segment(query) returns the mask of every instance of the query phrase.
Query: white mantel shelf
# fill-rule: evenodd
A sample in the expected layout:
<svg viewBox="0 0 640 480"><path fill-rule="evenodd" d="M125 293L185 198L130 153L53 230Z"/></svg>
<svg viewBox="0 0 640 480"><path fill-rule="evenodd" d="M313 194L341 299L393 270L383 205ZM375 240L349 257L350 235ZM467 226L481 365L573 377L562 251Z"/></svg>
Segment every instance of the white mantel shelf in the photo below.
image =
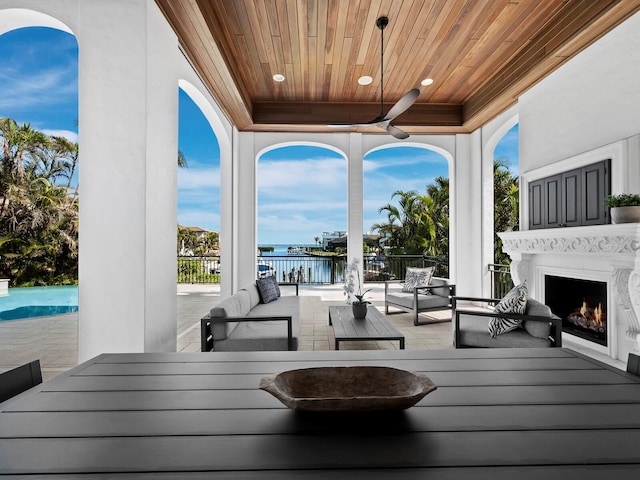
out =
<svg viewBox="0 0 640 480"><path fill-rule="evenodd" d="M498 233L503 242L503 251L511 257L511 274L515 283L526 281L534 298L544 301L544 275L548 274L603 281L607 281L611 301L613 322L606 354L625 362L627 353L640 351L640 223L628 223L549 229L543 229Z"/></svg>
<svg viewBox="0 0 640 480"><path fill-rule="evenodd" d="M503 242L503 250L508 253L532 254L547 253L580 254L580 255L591 254L610 256L617 258L636 259L640 257L640 223L628 223L624 224L599 225L579 227L533 230L498 233Z"/></svg>

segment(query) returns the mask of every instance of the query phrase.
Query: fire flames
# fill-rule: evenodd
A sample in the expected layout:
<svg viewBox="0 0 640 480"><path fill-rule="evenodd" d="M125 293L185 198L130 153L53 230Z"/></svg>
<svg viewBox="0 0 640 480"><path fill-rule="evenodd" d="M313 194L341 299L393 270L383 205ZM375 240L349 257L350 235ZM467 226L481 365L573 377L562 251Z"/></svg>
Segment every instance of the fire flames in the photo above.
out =
<svg viewBox="0 0 640 480"><path fill-rule="evenodd" d="M584 300L581 307L569 315L568 320L575 325L587 329L602 333L606 332L606 316L603 310L601 301L595 308L590 308L586 300Z"/></svg>

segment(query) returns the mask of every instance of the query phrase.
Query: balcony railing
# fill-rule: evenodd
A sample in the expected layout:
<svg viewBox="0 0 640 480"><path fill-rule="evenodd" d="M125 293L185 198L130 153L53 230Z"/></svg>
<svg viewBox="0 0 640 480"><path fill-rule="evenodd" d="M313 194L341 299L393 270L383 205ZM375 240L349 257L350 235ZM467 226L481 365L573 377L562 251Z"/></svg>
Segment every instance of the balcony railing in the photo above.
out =
<svg viewBox="0 0 640 480"><path fill-rule="evenodd" d="M260 278L267 276L274 276L281 282L287 282L305 284L334 284L343 283L346 258L341 256L287 255L265 255L258 257L256 277ZM390 279L404 279L407 267L422 267L435 266L434 275L442 277L448 277L448 263L447 259L417 255L392 255L388 256L365 256L363 268L365 282L380 282ZM177 283L220 284L220 257L190 257L178 256Z"/></svg>
<svg viewBox="0 0 640 480"><path fill-rule="evenodd" d="M489 264L488 269L491 274L491 298L502 298L512 289L514 285L511 277L509 265Z"/></svg>

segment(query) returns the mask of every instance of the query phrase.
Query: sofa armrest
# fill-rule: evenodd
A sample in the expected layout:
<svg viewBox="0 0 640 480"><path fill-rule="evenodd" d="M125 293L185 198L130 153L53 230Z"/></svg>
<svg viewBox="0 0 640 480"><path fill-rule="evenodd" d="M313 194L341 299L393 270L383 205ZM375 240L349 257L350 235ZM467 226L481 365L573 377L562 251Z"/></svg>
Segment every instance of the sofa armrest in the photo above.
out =
<svg viewBox="0 0 640 480"><path fill-rule="evenodd" d="M299 285L298 283L282 282L278 282L278 285L281 286L295 286L295 295L298 296L299 296Z"/></svg>
<svg viewBox="0 0 640 480"><path fill-rule="evenodd" d="M417 309L419 304L418 301L418 295L422 289L428 291L436 289L449 288L449 293L448 297L449 299L449 303L448 308L454 309L453 299L455 295L455 284L449 284L447 285L438 285L420 286L414 288L413 297L413 304L415 309Z"/></svg>
<svg viewBox="0 0 640 480"><path fill-rule="evenodd" d="M213 338L211 328L212 323L242 322L267 321L287 321L287 340L288 350L293 351L293 337L292 316L279 316L231 317L212 318L209 313L201 318L201 352L207 352L213 350Z"/></svg>
<svg viewBox="0 0 640 480"><path fill-rule="evenodd" d="M455 309L458 301L460 300L477 302L488 303L498 303L501 299L492 298L478 297L469 297L457 296L453 295L452 301L453 309Z"/></svg>
<svg viewBox="0 0 640 480"><path fill-rule="evenodd" d="M449 288L449 294L448 296L451 300L455 295L455 284L447 284L445 285L434 285L422 286L414 287L414 296L417 296L420 290L426 290L445 289Z"/></svg>

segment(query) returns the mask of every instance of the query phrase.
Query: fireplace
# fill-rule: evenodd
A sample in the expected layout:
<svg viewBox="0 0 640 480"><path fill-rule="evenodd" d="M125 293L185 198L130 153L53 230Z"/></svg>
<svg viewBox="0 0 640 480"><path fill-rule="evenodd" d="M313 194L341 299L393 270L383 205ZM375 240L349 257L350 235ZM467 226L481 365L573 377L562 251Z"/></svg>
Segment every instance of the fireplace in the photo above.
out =
<svg viewBox="0 0 640 480"><path fill-rule="evenodd" d="M603 282L562 277L550 275L545 275L545 302L554 313L562 319L563 333L568 333L603 346L607 347L607 283Z"/></svg>

